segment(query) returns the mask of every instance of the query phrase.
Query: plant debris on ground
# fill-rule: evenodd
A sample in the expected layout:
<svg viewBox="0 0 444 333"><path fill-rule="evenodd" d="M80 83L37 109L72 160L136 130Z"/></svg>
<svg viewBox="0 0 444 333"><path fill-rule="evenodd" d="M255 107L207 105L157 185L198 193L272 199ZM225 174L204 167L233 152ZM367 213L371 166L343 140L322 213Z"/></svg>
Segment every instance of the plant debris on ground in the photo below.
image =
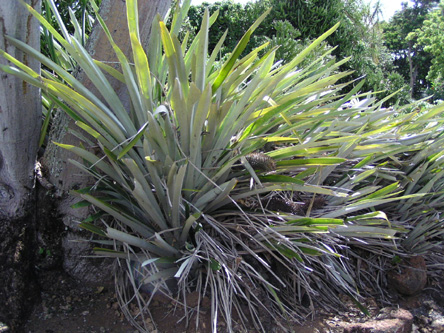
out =
<svg viewBox="0 0 444 333"><path fill-rule="evenodd" d="M24 332L31 333L94 332L135 333L134 328L129 324L120 310L114 290L114 286L105 286L87 287L58 271L47 276L43 286L42 302L35 310L24 328ZM362 313L352 301L344 297L344 308L335 313L318 312L314 318L309 317L303 325L289 326L289 332L308 333L343 333L348 328L358 327L364 323L371 323L375 326L375 321L383 321L390 317L390 313L402 309L407 310L412 316L412 333L433 333L444 332L444 279L438 280L433 279L422 293L412 296L404 297L392 292L392 305L379 305L376 298L368 298L364 302L370 313L370 317ZM197 332L193 321L189 321L191 326L187 328L183 316L183 311L180 307L176 307L171 301L157 300L152 303L151 308L155 320L158 324L157 333L186 332ZM211 332L208 325L209 316L197 330L202 333ZM225 332L225 325L219 324L218 331ZM210 310L207 303L203 308L208 314ZM0 326L0 332L8 332L7 328ZM271 332L280 332L279 327L274 327ZM407 323L399 323L396 325L404 325ZM155 332L154 328L149 332Z"/></svg>

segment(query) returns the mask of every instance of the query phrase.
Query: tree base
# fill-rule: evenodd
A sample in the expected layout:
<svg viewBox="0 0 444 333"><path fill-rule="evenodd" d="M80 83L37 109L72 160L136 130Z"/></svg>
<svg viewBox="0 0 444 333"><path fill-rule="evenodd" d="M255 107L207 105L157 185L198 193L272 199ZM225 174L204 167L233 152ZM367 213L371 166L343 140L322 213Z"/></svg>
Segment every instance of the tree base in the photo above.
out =
<svg viewBox="0 0 444 333"><path fill-rule="evenodd" d="M40 294L34 270L35 256L35 248L36 242L34 226L34 217L29 215L20 219L0 220L0 268L0 281L2 281L0 285L0 321L5 323L14 332L20 330L25 320L30 314L36 301L38 301Z"/></svg>

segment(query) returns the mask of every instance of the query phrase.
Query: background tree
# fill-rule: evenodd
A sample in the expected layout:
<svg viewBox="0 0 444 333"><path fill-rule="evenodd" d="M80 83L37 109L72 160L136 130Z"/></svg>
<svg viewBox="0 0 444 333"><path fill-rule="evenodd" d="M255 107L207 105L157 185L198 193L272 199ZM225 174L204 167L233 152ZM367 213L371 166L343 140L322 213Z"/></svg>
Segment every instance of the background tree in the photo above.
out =
<svg viewBox="0 0 444 333"><path fill-rule="evenodd" d="M210 15L219 10L218 18L210 31L209 46L209 50L212 51L226 30L228 29L230 33L227 35L221 54L226 53L225 50L233 50L237 43L242 37L244 33L251 25L257 17L253 18L245 9L243 5L227 0L222 1L211 4L205 2L198 6L191 6L188 14L188 18L191 29L194 34L199 29L205 9L208 8Z"/></svg>
<svg viewBox="0 0 444 333"><path fill-rule="evenodd" d="M394 64L398 72L404 77L405 81L409 84L411 97L417 99L423 97L425 91L428 87L428 82L426 78L429 69L431 65L431 55L425 51L423 46L417 43L416 38L408 38L409 34L422 26L428 12L436 2L428 0L425 1L419 0L414 3L413 7L408 7L408 3L403 3L401 11L396 12L389 22L383 26L384 36L384 43L393 55L394 59Z"/></svg>
<svg viewBox="0 0 444 333"><path fill-rule="evenodd" d="M190 24L195 31L199 28L204 10L208 7L211 14L219 9L219 18L210 34L210 42L209 49L212 50L227 28L232 36L225 43L226 49L233 49L245 29L253 23L262 13L271 8L270 13L256 31L254 36L270 37L277 35L278 29L282 31L282 27L276 26L275 21L288 22L295 30L299 31L298 37L302 40L316 39L344 17L343 11L345 6L343 0L323 1L293 1L267 0L248 3L244 6L227 0L210 4L204 2L199 6L191 6L189 13ZM350 34L356 30L349 26L341 25L337 32L328 39L330 45L338 45L338 49L334 51L334 55L343 54L342 49L348 48L350 44ZM260 39L247 46L245 53L251 52L264 39Z"/></svg>
<svg viewBox="0 0 444 333"><path fill-rule="evenodd" d="M444 99L444 18L444 1L440 1L439 8L428 14L421 28L409 34L408 38L412 40L417 40L417 44L423 47L425 52L429 53L432 57L430 69L427 74L427 79L431 84L431 89L435 99Z"/></svg>
<svg viewBox="0 0 444 333"><path fill-rule="evenodd" d="M397 95L391 98L388 102L390 104L397 102L403 104L409 103L409 98L408 89L394 66L392 56L390 52L384 44L382 27L384 23L380 21L381 7L378 0L374 6L362 1L357 1L354 6L346 8L346 16L350 18L357 33L353 36L358 39L353 42L353 46L343 56L351 56L351 60L348 64L348 68L355 71L355 77L365 77L366 82L363 87L363 91L384 91L377 96L382 99L396 91L399 91Z"/></svg>
<svg viewBox="0 0 444 333"><path fill-rule="evenodd" d="M305 59L309 62L333 46L337 47L332 51L332 56L341 59L351 56L351 60L342 67L343 70L354 70L353 78L365 77L366 81L362 89L364 91L371 90L375 91L388 90L381 98L404 87L404 82L395 71L390 52L383 44L381 24L379 20L380 14L379 2L373 7L361 0L303 1L266 0L248 3L243 7L230 1L217 2L211 5L204 3L199 6L192 6L190 10L190 17L189 24L194 32L200 25L203 9L208 6L211 14L219 10L220 23L216 22L217 28L210 31L210 50L214 47L221 36L227 30L236 37L225 42L226 49L232 49L238 39L237 34L248 26L268 8L272 8L270 13L254 35L251 43L244 52L246 53L265 42L270 40L270 46L266 51L279 45L276 55L278 59L282 59L284 63L291 59L308 45L312 40L321 35L335 24L341 22L340 28L324 42L324 50L318 49L311 59ZM405 92L401 98L403 105L408 101Z"/></svg>

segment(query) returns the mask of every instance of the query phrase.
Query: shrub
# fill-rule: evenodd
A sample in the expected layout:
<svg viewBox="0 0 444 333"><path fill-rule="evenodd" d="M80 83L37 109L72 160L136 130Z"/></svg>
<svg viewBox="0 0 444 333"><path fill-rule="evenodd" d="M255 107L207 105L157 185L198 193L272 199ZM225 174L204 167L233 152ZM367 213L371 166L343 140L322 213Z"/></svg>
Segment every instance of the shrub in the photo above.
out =
<svg viewBox="0 0 444 333"><path fill-rule="evenodd" d="M322 61L331 54L329 49L304 67L299 66L338 26L332 28L284 65L274 62L276 48L259 55L267 43L239 59L254 31L267 14L263 14L247 31L229 56L223 60L217 59L226 34L208 56L208 30L218 17L205 12L200 31L187 48L187 36L181 43L176 35L189 4L176 11L169 31L160 19L153 21L150 44L145 52L138 38L137 1L127 0L127 12L134 64L123 55L101 17L97 17L119 59L121 72L91 58L74 35L61 36L44 18L28 7L95 85L102 97L94 96L68 72L49 59L12 37L7 40L52 70L39 75L6 53L0 52L17 67L1 66L1 70L15 75L41 88L51 100L75 119L78 126L92 137L101 152L94 154L86 148L58 144L79 155L85 163L71 161L98 181L93 186L75 193L99 212L79 225L97 235L97 255L115 257L118 261L117 282L123 310L141 330L152 297L142 297L143 293L161 293L187 304L187 293L192 290L211 296L213 332L222 316L230 330L233 326L233 313L249 312L249 322L258 330L267 331L272 322L276 325L303 319L318 306L333 312L341 304L340 293L348 295L357 302L367 292L384 292L368 275L382 274L394 257L406 255L401 241L416 239L433 230L433 236L419 239L424 249L433 250L435 236L442 234L440 222L416 229L415 238L406 236L412 226L404 216L418 213L417 206L434 185L441 184L441 139L437 131L442 125L442 105L422 113L383 109L382 105L391 95L380 101L360 93L363 81L345 95L340 91L352 82L337 83L351 73L337 70L345 61ZM127 111L107 81L108 74L126 83L133 107ZM363 272L356 269L356 259L375 253L381 258L379 268ZM134 316L128 306L133 299L140 311ZM426 165L435 176L422 177ZM393 211L393 202L402 201L402 206ZM379 208L385 208L390 217ZM303 298L309 306L302 305Z"/></svg>

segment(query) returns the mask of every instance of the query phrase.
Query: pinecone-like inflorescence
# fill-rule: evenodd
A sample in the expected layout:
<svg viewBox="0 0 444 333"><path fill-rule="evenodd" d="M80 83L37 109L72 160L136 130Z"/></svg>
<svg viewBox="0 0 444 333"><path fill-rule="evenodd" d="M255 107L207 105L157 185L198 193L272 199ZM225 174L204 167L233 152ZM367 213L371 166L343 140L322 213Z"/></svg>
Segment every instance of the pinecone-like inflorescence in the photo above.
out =
<svg viewBox="0 0 444 333"><path fill-rule="evenodd" d="M313 203L312 209L315 210L323 208L326 204L326 200L325 197L321 196L316 196Z"/></svg>
<svg viewBox="0 0 444 333"><path fill-rule="evenodd" d="M276 169L276 164L274 160L270 157L263 153L252 153L245 156L248 162L249 162L253 169L270 172L268 171L275 171Z"/></svg>
<svg viewBox="0 0 444 333"><path fill-rule="evenodd" d="M304 213L302 208L301 205L294 202L290 200L277 196L273 196L273 197L266 199L262 199L262 203L266 209L274 211L291 213L292 214L300 215Z"/></svg>

